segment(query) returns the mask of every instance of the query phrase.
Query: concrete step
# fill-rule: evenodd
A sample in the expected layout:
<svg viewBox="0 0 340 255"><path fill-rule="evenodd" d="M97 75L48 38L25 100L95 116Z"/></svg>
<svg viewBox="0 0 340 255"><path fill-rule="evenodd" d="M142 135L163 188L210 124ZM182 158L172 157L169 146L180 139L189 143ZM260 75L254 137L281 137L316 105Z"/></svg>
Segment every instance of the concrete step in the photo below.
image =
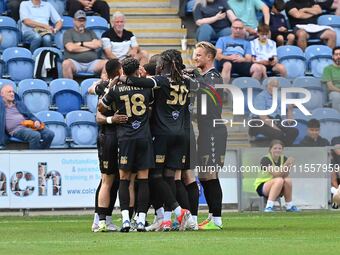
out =
<svg viewBox="0 0 340 255"><path fill-rule="evenodd" d="M160 18L134 18L130 17L132 18L127 19L126 26L125 24L126 29L130 30L137 29L153 28L162 29L167 29L171 28L172 29L176 29L181 28L181 20L178 18L170 18L166 17Z"/></svg>
<svg viewBox="0 0 340 255"><path fill-rule="evenodd" d="M119 11L123 13L128 16L149 16L147 17L154 16L158 16L162 15L167 16L173 16L177 15L178 11L178 9L176 8L110 8L110 13L114 13L115 11Z"/></svg>
<svg viewBox="0 0 340 255"><path fill-rule="evenodd" d="M177 29L157 29L159 28L153 29L150 28L146 29L133 29L132 31L136 36L138 38L182 38L187 35L187 31L188 30L179 28Z"/></svg>
<svg viewBox="0 0 340 255"><path fill-rule="evenodd" d="M156 8L163 7L170 7L170 0L123 0L125 1L117 0L106 0L111 8L124 8L128 7L132 8L147 7L153 8L152 7Z"/></svg>

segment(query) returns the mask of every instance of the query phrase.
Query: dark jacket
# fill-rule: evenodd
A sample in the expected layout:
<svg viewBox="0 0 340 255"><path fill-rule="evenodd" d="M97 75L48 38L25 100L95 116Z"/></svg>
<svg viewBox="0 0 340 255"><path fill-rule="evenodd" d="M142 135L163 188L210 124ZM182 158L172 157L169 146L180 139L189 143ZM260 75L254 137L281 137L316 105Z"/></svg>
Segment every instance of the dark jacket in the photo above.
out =
<svg viewBox="0 0 340 255"><path fill-rule="evenodd" d="M300 146L307 147L319 147L328 146L330 145L328 140L319 136L318 137L316 141L310 137L309 136L305 136L303 140L300 142Z"/></svg>
<svg viewBox="0 0 340 255"><path fill-rule="evenodd" d="M4 102L1 96L0 97L0 145L4 146L8 141L9 137L8 133L6 131L6 127L5 122L6 118L5 117L6 111L6 107ZM25 105L19 98L16 94L16 97L15 104L19 112L27 119L35 121L37 120L39 121L28 109Z"/></svg>

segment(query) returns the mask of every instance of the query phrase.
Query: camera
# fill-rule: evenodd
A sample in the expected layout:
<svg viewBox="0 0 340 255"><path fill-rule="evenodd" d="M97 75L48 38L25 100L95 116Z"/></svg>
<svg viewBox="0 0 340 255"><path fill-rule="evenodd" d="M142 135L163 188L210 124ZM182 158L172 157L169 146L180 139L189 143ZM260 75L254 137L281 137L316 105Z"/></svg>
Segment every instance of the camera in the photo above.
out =
<svg viewBox="0 0 340 255"><path fill-rule="evenodd" d="M227 11L225 7L221 6L218 7L219 11L223 13Z"/></svg>

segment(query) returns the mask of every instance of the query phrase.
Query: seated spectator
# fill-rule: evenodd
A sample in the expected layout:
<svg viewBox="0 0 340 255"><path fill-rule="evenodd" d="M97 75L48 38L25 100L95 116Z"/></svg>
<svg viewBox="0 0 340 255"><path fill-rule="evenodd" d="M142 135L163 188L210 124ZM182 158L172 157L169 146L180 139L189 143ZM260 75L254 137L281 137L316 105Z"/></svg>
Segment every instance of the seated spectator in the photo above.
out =
<svg viewBox="0 0 340 255"><path fill-rule="evenodd" d="M226 1L222 0L197 0L195 3L193 14L195 22L198 27L196 34L196 38L198 42L202 41L206 41L211 42L216 40L221 37L230 35L231 33L230 27L232 22L236 17Z"/></svg>
<svg viewBox="0 0 340 255"><path fill-rule="evenodd" d="M315 3L319 5L320 5L320 6L322 10L322 14L330 14L333 10L332 11L332 6L334 1L332 0L315 0Z"/></svg>
<svg viewBox="0 0 340 255"><path fill-rule="evenodd" d="M277 107L274 112L269 115L264 115L258 116L254 119L260 119L259 121L253 120L252 123L252 127L249 128L249 136L263 135L270 140L278 139L284 142L286 146L291 146L298 135L298 130L294 127L288 126L288 122L286 122L284 127L281 123L282 119L281 112L281 100L279 95L278 98ZM278 80L274 78L270 78L267 85L267 88L260 93L255 97L254 104L255 109L260 110L267 110L271 108L273 101L273 92L274 88L279 89L279 84ZM287 108L287 119L293 119L293 115L292 111L293 107L289 105Z"/></svg>
<svg viewBox="0 0 340 255"><path fill-rule="evenodd" d="M294 204L292 200L292 180L289 175L291 167L293 166L295 160L291 157L286 157L283 153L284 145L282 141L278 140L273 140L270 144L269 149L269 153L261 159L261 163L260 161L262 171L256 179L254 184L256 191L259 196L267 197L267 203L264 212L274 212L274 203L279 197L283 195L285 200L285 206L287 212L298 212L300 211Z"/></svg>
<svg viewBox="0 0 340 255"><path fill-rule="evenodd" d="M19 16L19 9L20 5L23 0L7 0L7 7L9 16L13 18L16 21L18 21L20 17Z"/></svg>
<svg viewBox="0 0 340 255"><path fill-rule="evenodd" d="M312 119L308 121L307 126L307 134L304 138L300 143L300 146L307 147L320 147L329 146L329 141L326 139L320 136L320 124L319 120L315 119Z"/></svg>
<svg viewBox="0 0 340 255"><path fill-rule="evenodd" d="M22 30L23 38L24 42L30 43L30 49L33 53L35 49L36 49L42 46L47 47L51 47L53 42L53 35L57 33L62 27L62 20L60 16L54 8L50 3L39 0L31 0L29 1L23 1L20 5L20 19L22 23ZM55 23L54 27L49 24L50 20L54 25Z"/></svg>
<svg viewBox="0 0 340 255"><path fill-rule="evenodd" d="M334 48L336 44L336 34L333 30L329 29L325 29L320 26L316 25L318 16L322 13L321 7L312 0L301 1L299 0L289 0L286 4L286 11L291 27L294 28L294 32L297 38L297 44L303 51L307 46L307 39L320 39L326 41L328 46L331 48Z"/></svg>
<svg viewBox="0 0 340 255"><path fill-rule="evenodd" d="M332 104L332 108L337 109L340 113L340 47L337 47L333 49L333 58L334 64L332 64L324 68L323 73L322 79L325 83L326 82L329 93L329 98Z"/></svg>
<svg viewBox="0 0 340 255"><path fill-rule="evenodd" d="M82 10L86 12L88 11L92 11L97 13L102 17L107 20L108 23L110 23L110 8L107 2L102 0L68 0L66 3L66 9L68 12L69 16L73 17L75 13L79 10Z"/></svg>
<svg viewBox="0 0 340 255"><path fill-rule="evenodd" d="M284 77L288 75L284 65L278 63L276 43L270 39L270 30L268 25L262 24L258 28L258 33L259 37L252 41L251 42L251 46L253 61L255 63L261 64L265 66L267 71L278 73L279 75Z"/></svg>
<svg viewBox="0 0 340 255"><path fill-rule="evenodd" d="M251 63L252 58L251 55L251 47L249 41L244 39L245 32L243 23L240 19L235 19L232 24L232 32L231 36L228 36L219 38L216 44L217 52L216 58L219 62L218 63L217 69L222 69L222 75L224 83L228 84L232 73L235 73L241 76L250 76L259 80L266 76L266 68L261 64L255 63Z"/></svg>
<svg viewBox="0 0 340 255"><path fill-rule="evenodd" d="M125 17L123 13L119 12L115 12L112 16L112 28L102 34L102 39L103 47L105 55L108 59L112 59L117 58L121 61L125 58L129 56L137 59L142 65L148 62L148 55L146 51L140 49L139 45L138 45L136 37L133 33L129 31L124 29L125 23Z"/></svg>
<svg viewBox="0 0 340 255"><path fill-rule="evenodd" d="M228 3L238 19L242 20L242 21L246 27L247 32L250 36L254 36L258 35L256 30L258 26L258 24L257 11L261 11L263 15L264 21L265 24L269 25L270 19L270 12L268 6L260 0L228 0Z"/></svg>
<svg viewBox="0 0 340 255"><path fill-rule="evenodd" d="M98 39L94 31L85 29L86 15L84 11L80 10L75 13L74 18L74 28L68 30L64 33L63 40L64 45L65 49L64 59L62 66L63 73L63 77L73 79L73 74L80 72L84 72L95 73L105 75L104 67L107 61L107 60L98 59L98 50L100 50L102 46L101 40Z"/></svg>
<svg viewBox="0 0 340 255"><path fill-rule="evenodd" d="M285 44L285 40L287 41L287 45L293 45L295 40L295 35L292 33L288 33L288 26L286 18L281 12L285 9L285 2L282 0L275 0L274 4L271 9L270 18L270 25L271 37L277 44L277 46L281 46Z"/></svg>
<svg viewBox="0 0 340 255"><path fill-rule="evenodd" d="M0 107L0 144L4 145L6 142L6 138L8 138L8 135L22 140L29 143L29 149L44 149L49 148L54 137L54 133L48 129L44 127L44 124L39 121L27 108L22 101L15 99L15 95L13 87L9 85L5 85L1 88Z"/></svg>
<svg viewBox="0 0 340 255"><path fill-rule="evenodd" d="M338 137L334 137L331 142L331 145L335 147L335 148L331 150L331 158L332 156L331 163L334 170L334 171L331 172L331 193L332 195L336 193L337 193L340 188L340 172L339 174L340 166L340 136ZM338 209L339 207L339 205L338 204L333 202L332 204L332 208L334 209Z"/></svg>
<svg viewBox="0 0 340 255"><path fill-rule="evenodd" d="M334 11L335 9L335 15L340 16L340 0L334 0L334 1L331 7Z"/></svg>

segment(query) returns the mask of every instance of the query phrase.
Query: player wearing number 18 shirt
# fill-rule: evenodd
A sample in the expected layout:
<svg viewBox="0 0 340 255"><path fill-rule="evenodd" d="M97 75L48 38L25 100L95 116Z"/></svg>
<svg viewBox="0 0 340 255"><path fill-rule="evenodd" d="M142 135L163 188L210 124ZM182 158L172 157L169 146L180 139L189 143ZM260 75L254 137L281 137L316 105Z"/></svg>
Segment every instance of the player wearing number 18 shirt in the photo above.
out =
<svg viewBox="0 0 340 255"><path fill-rule="evenodd" d="M158 75L151 78L123 77L120 79L128 85L153 88L154 94L154 99L153 110L150 122L151 124L151 131L154 138L155 169L150 172L150 186L153 205L156 211L164 205L166 212L174 211L180 224L180 229L190 228L193 222L190 212L181 208L175 198L175 191L174 170L182 169L185 158L185 147L184 138L185 120L184 120L186 108L185 108L188 92L188 83L182 76L183 62L180 53L176 50L167 50L161 53L156 67ZM171 214L166 213L164 218L159 217L157 224L160 229L167 230L171 229Z"/></svg>
<svg viewBox="0 0 340 255"><path fill-rule="evenodd" d="M123 232L128 232L130 228L129 207L130 200L129 193L129 185L131 173L137 172L138 181L137 210L138 215L137 226L137 231L145 231L145 220L146 214L149 204L149 195L148 172L149 168L154 168L154 164L152 140L149 123L149 105L152 101L152 90L148 88L137 87L124 84L118 84L102 98L102 103L107 107L113 104L120 114L124 114L128 116L128 121L117 126L117 132L119 152L119 167L120 177L119 196L122 215L122 220L123 224L121 230ZM123 61L122 65L124 73L129 77L139 76L139 63L137 59L129 58Z"/></svg>

